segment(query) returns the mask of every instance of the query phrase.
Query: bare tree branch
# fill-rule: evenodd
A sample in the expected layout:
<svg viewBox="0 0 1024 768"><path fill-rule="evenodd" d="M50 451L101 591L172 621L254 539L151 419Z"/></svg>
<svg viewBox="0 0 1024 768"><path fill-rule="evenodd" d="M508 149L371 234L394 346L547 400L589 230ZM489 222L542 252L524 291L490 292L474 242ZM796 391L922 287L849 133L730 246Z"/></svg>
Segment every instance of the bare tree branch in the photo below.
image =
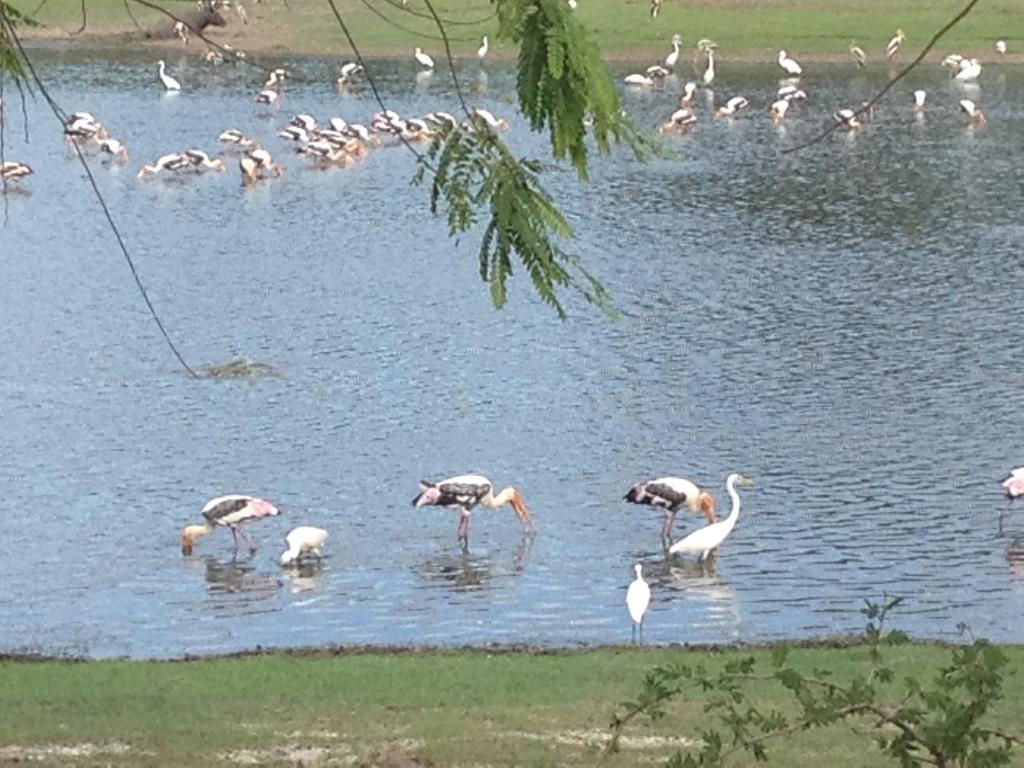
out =
<svg viewBox="0 0 1024 768"><path fill-rule="evenodd" d="M944 35L970 13L979 0L970 0L966 6L934 35L914 60L894 77L872 98L859 109L854 111L855 116L861 115L871 110L874 106L895 84L901 80L918 65ZM783 149L781 153L786 154L802 150L823 140L839 128L841 124L833 122L827 129L810 140L792 147Z"/></svg>

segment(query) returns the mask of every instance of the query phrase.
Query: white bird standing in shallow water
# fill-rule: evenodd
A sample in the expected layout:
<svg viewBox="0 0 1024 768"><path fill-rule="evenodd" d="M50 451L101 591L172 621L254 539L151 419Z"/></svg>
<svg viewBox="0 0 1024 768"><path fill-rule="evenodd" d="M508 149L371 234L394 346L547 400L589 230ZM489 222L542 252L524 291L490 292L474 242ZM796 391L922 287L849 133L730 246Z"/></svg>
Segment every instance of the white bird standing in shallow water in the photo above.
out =
<svg viewBox="0 0 1024 768"><path fill-rule="evenodd" d="M650 602L651 592L648 584L642 577L642 564L638 563L634 567L636 577L627 590L626 604L633 623L632 628L633 632L632 639L635 644L637 637L637 628L639 627L640 644L643 642L643 621Z"/></svg>
<svg viewBox="0 0 1024 768"><path fill-rule="evenodd" d="M472 511L480 502L490 508L497 508L507 504L511 505L522 525L525 533L535 531L531 512L526 506L521 492L513 487L504 488L497 496L493 495L493 485L486 477L479 475L467 474L453 477L439 482L421 481L420 492L412 501L413 508L418 508L429 505L440 506L456 510L461 514L456 535L465 550L468 546L468 533Z"/></svg>
<svg viewBox="0 0 1024 768"><path fill-rule="evenodd" d="M789 76L794 77L798 77L802 72L802 67L794 60L788 57L785 50L780 50L778 57L778 63Z"/></svg>
<svg viewBox="0 0 1024 768"><path fill-rule="evenodd" d="M926 98L926 91L919 89L914 91L914 108L915 112L922 112L924 109Z"/></svg>
<svg viewBox="0 0 1024 768"><path fill-rule="evenodd" d="M158 71L159 77L166 91L181 91L181 85L177 80L166 73L166 68L164 60L158 60Z"/></svg>
<svg viewBox="0 0 1024 768"><path fill-rule="evenodd" d="M672 69L676 66L680 53L680 47L682 43L682 36L678 34L673 36L671 43L673 50L667 55L663 65L667 68Z"/></svg>
<svg viewBox="0 0 1024 768"><path fill-rule="evenodd" d="M712 495L699 489L693 482L684 478L670 476L644 481L636 485L627 492L623 499L632 503L649 505L662 508L664 517L661 532L665 544L670 540L673 523L678 510L684 506L697 514L704 514L709 523L715 523L715 504Z"/></svg>
<svg viewBox="0 0 1024 768"><path fill-rule="evenodd" d="M740 507L740 500L734 486L738 484L743 485L752 485L751 480L744 475L737 473L732 473L727 480L727 489L732 501L732 508L729 516L724 520L707 526L692 533L669 548L669 554L685 553L700 554L700 560L706 560L709 553L723 543L733 529L738 518Z"/></svg>
<svg viewBox="0 0 1024 768"><path fill-rule="evenodd" d="M241 529L241 525L251 521L280 514L278 509L268 501L255 497L244 495L228 495L212 499L203 507L202 514L206 521L203 525L192 525L184 528L180 541L182 553L187 555L191 553L196 539L212 532L215 526L224 526L230 528L237 548L237 535L241 534L253 551L258 548L256 543Z"/></svg>
<svg viewBox="0 0 1024 768"><path fill-rule="evenodd" d="M285 566L300 560L303 554L309 554L318 558L322 557L322 547L328 536L326 531L317 527L305 526L300 526L295 528L287 534L286 541L288 548L281 556L281 565Z"/></svg>
<svg viewBox="0 0 1024 768"><path fill-rule="evenodd" d="M482 45L478 48L477 53L478 58L481 59L485 58L489 50L488 39L486 35L482 39Z"/></svg>
<svg viewBox="0 0 1024 768"><path fill-rule="evenodd" d="M968 99L964 99L959 102L962 111L965 112L972 120L972 122L983 126L987 121L987 120L982 110L976 105L974 101Z"/></svg>
<svg viewBox="0 0 1024 768"><path fill-rule="evenodd" d="M713 81L715 76L714 61L713 57L714 53L714 49L708 46L707 51L708 62L707 60L707 67L703 75L702 80L705 86L710 86Z"/></svg>
<svg viewBox="0 0 1024 768"><path fill-rule="evenodd" d="M421 48L417 47L414 51L414 58L420 65L426 69L434 69L434 62L431 57L423 52Z"/></svg>

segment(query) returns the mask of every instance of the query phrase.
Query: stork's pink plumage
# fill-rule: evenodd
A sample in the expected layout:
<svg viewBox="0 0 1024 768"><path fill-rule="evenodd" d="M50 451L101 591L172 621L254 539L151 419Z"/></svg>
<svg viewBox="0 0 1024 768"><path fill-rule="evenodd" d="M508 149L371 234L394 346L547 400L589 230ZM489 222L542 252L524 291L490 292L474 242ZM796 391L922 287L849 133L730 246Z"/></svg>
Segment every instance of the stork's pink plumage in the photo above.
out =
<svg viewBox="0 0 1024 768"><path fill-rule="evenodd" d="M237 548L237 537L240 533L252 550L257 549L257 544L240 528L243 524L266 517L278 515L279 511L273 504L261 498L244 495L228 495L212 499L204 506L202 513L206 521L203 525L188 525L183 531L180 539L182 554L190 555L196 539L212 532L216 526L224 526L231 529L235 545Z"/></svg>
<svg viewBox="0 0 1024 768"><path fill-rule="evenodd" d="M535 531L531 512L526 506L520 491L512 487L505 488L497 496L493 495L493 485L485 476L468 474L453 477L439 482L421 481L420 486L421 492L411 501L415 508L430 505L443 506L461 512L457 535L464 548L468 546L468 532L472 510L481 503L490 508L496 508L508 503L512 506L526 533Z"/></svg>
<svg viewBox="0 0 1024 768"><path fill-rule="evenodd" d="M1001 484L1007 496L1012 499L1024 497L1024 466L1011 471L1011 475Z"/></svg>

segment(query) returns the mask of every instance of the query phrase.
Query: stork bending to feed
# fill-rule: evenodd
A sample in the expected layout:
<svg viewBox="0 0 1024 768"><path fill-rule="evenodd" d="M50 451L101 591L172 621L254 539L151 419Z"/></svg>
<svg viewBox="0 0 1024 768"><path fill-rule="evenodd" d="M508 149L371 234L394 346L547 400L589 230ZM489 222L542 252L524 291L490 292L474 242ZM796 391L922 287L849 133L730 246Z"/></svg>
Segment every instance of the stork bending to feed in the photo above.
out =
<svg viewBox="0 0 1024 768"><path fill-rule="evenodd" d="M317 527L305 526L300 526L295 528L286 535L286 541L288 548L282 555L280 561L283 567L298 562L304 554L309 554L318 558L322 557L322 547L328 536L326 531Z"/></svg>
<svg viewBox="0 0 1024 768"><path fill-rule="evenodd" d="M267 501L256 497L244 495L228 495L212 499L203 507L202 514L206 522L202 525L191 525L184 528L182 532L180 542L182 553L186 555L191 553L197 538L212 533L216 526L224 526L231 529L236 548L239 533L254 552L258 545L240 528L243 524L266 517L279 515L279 511L274 505Z"/></svg>
<svg viewBox="0 0 1024 768"><path fill-rule="evenodd" d="M663 542L667 544L670 539L673 523L678 510L684 506L696 514L703 514L710 524L715 522L715 503L711 494L700 490L696 484L684 478L670 476L645 481L637 484L627 492L623 499L632 503L660 507L663 511L663 522L661 532Z"/></svg>
<svg viewBox="0 0 1024 768"><path fill-rule="evenodd" d="M1014 499L1024 497L1024 467L1019 467L1011 471L1010 477L1003 481L1002 486L1008 499L1012 503ZM1001 513L999 519L999 533L1002 534L1003 530L1003 519L1005 513Z"/></svg>
<svg viewBox="0 0 1024 768"><path fill-rule="evenodd" d="M459 511L460 517L457 532L457 537L464 549L468 547L468 534L471 515L474 508L481 503L490 508L497 508L507 504L511 505L522 525L524 532L535 532L531 511L526 506L521 492L513 487L506 487L497 496L493 495L493 485L486 477L479 475L467 474L453 477L438 482L420 481L420 492L412 501L413 508L418 508L429 505L442 506Z"/></svg>
<svg viewBox="0 0 1024 768"><path fill-rule="evenodd" d="M724 542L733 529L738 518L740 507L740 500L735 488L735 484L746 485L751 485L752 481L744 475L737 473L732 473L727 480L727 489L732 501L732 508L730 514L725 520L713 523L690 534L669 548L669 554L686 553L698 554L701 561L706 560L709 554Z"/></svg>

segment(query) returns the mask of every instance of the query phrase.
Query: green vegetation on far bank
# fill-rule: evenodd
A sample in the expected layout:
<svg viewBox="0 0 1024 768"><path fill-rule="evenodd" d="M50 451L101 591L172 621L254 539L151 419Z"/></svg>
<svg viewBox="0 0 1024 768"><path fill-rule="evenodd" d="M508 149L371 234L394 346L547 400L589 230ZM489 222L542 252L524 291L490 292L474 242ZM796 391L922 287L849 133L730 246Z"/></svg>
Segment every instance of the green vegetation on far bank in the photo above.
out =
<svg viewBox="0 0 1024 768"><path fill-rule="evenodd" d="M907 31L907 54L914 53L965 4L962 0L838 0L733 0L729 2L664 0L659 17L651 19L648 0L578 0L577 16L593 34L608 57L665 56L673 33L683 34L685 50L692 50L698 38L711 38L720 44L722 61L730 57L774 59L781 47L792 55L847 58L850 41L856 39L874 63L883 64L885 45L899 27ZM266 0L261 3L245 3L250 23L245 25L230 11L225 11L228 27L211 29L211 38L247 50L268 52L352 55L326 2L291 2L289 11L280 0ZM364 55L410 53L415 45L423 47L438 58L443 50L436 29L423 7L410 0L411 13L403 11L399 4L376 3L372 6L390 21L385 21L358 0L339 0L338 5ZM1024 39L1013 39L1012 32L1020 18L1019 0L989 0L980 4L944 38L936 55L956 51L994 56L994 40L1007 39L1011 55L1024 51ZM498 25L492 5L484 0L439 0L434 4L442 18L460 22L486 20L476 24L452 24L447 30L456 56L474 56L482 34L490 34L492 55L508 57L516 53L508 42L493 39ZM46 26L25 36L63 37L80 27L79 0L47 0L37 17ZM89 0L87 36L132 31L136 29L121 0ZM129 2L139 25L147 26L163 16L157 12ZM14 6L29 13L39 6L37 1L13 0ZM195 40L185 49L198 53L204 46ZM170 10L192 7L181 3L167 3ZM67 38L88 45L89 38Z"/></svg>
<svg viewBox="0 0 1024 768"><path fill-rule="evenodd" d="M642 675L655 666L674 663L705 664L710 672L744 655L766 658L769 650L696 651L664 649L613 649L545 654L451 651L289 654L281 653L177 662L95 661L0 661L0 765L32 759L32 765L199 766L242 764L387 764L373 758L388 749L439 766L594 765L607 738L612 714L640 691ZM606 758L608 768L661 761L677 749L684 750L708 723L701 707L706 695L696 690L669 705L668 716L653 724L639 718L626 729L621 752ZM770 764L793 768L890 766L870 740L841 725L792 735L770 747ZM810 647L793 650L792 662L801 670L828 667L838 682L868 665L867 646L845 648ZM1024 646L1004 647L1009 660L1004 700L994 705L991 727L1017 730L1024 721L1024 692L1017 679L1024 666ZM902 675L929 677L949 662L948 648L918 644L885 649L886 660ZM754 700L788 702L780 685L761 682L753 690Z"/></svg>

